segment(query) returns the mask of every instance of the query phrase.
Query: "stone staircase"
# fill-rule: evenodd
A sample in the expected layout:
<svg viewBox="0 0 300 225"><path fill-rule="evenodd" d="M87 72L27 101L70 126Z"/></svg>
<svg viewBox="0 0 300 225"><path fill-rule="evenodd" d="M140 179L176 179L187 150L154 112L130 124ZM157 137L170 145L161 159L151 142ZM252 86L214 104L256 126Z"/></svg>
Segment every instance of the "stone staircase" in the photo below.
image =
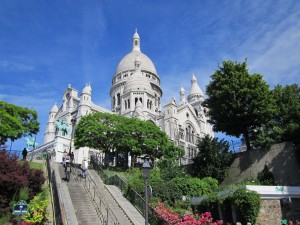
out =
<svg viewBox="0 0 300 225"><path fill-rule="evenodd" d="M73 168L71 176L69 181L66 180L63 166L57 163L59 172L63 182L65 183L68 189L69 194L74 210L78 225L111 224L116 225L122 225L143 224L144 219L140 214L140 219L132 218L130 219L118 202L119 200L124 202L125 200L113 197L106 186L96 172L89 169L87 178L80 178L81 169ZM133 217L136 217L136 213L133 213Z"/></svg>

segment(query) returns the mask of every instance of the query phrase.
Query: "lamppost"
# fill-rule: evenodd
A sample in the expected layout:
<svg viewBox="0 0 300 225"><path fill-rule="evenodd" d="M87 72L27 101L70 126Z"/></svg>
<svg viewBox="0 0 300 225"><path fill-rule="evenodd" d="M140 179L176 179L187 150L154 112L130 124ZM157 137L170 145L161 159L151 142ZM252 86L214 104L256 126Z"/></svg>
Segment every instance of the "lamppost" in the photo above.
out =
<svg viewBox="0 0 300 225"><path fill-rule="evenodd" d="M145 158L145 161L142 166L142 173L145 183L145 225L148 225L148 179L150 175L151 169L151 167L148 161L147 162Z"/></svg>
<svg viewBox="0 0 300 225"><path fill-rule="evenodd" d="M75 116L74 115L71 119L72 128L70 140L69 157L71 154L72 142L72 138L74 134L74 127L76 120Z"/></svg>

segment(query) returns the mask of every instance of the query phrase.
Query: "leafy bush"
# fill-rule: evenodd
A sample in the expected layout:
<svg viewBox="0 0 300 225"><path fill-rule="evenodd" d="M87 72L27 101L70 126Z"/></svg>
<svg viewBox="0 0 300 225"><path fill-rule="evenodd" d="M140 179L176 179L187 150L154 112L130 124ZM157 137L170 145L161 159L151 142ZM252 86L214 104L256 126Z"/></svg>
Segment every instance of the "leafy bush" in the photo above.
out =
<svg viewBox="0 0 300 225"><path fill-rule="evenodd" d="M248 222L255 224L256 220L257 219L260 207L260 197L258 193L244 189L238 189L238 190L234 192L232 198L232 202L234 206L237 211L237 218L242 224L246 224Z"/></svg>
<svg viewBox="0 0 300 225"><path fill-rule="evenodd" d="M218 182L217 180L212 178L207 178L203 179L188 177L190 178L178 177L173 179L174 183L175 182L182 192L182 194L186 196L197 197L204 195L210 194L218 190Z"/></svg>
<svg viewBox="0 0 300 225"><path fill-rule="evenodd" d="M1 189L0 196L0 216L6 213L9 209L9 204L12 200L16 200L20 199L20 195L24 196L25 192L19 191L28 186L29 198L31 198L38 193L41 189L41 187L45 180L44 176L42 171L37 170L29 168L28 162L24 162L20 163L17 156L12 156L8 155L5 151L0 151L0 191Z"/></svg>
<svg viewBox="0 0 300 225"><path fill-rule="evenodd" d="M155 196L158 197L164 202L171 206L175 206L176 202L182 198L182 192L175 182L173 180L165 182L163 185L157 186L155 186L154 193Z"/></svg>
<svg viewBox="0 0 300 225"><path fill-rule="evenodd" d="M23 218L24 221L27 222L32 222L37 225L42 224L46 220L47 216L47 209L49 202L49 191L46 187L41 193L36 196L30 201L29 206L28 212Z"/></svg>

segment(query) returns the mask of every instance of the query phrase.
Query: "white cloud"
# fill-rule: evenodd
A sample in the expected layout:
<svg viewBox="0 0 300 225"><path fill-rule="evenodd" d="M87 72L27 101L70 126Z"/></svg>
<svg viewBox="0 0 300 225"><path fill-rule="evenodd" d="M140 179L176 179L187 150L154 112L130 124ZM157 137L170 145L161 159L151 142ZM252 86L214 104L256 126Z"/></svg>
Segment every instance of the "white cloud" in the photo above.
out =
<svg viewBox="0 0 300 225"><path fill-rule="evenodd" d="M35 69L33 65L30 65L17 62L6 60L1 60L0 63L0 71L20 72L22 72L34 71L34 69Z"/></svg>

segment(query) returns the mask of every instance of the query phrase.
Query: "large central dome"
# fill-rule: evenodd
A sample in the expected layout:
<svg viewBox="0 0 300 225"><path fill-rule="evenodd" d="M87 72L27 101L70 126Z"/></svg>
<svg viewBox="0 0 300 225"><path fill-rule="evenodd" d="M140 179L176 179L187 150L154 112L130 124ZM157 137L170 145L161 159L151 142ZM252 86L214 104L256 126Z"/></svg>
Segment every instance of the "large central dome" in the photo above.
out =
<svg viewBox="0 0 300 225"><path fill-rule="evenodd" d="M118 73L122 72L135 69L135 60L138 56L141 61L141 70L144 71L148 71L157 75L157 72L155 67L153 63L149 57L140 51L140 38L137 32L137 30L133 36L133 47L132 52L131 52L124 57L123 58L118 65L117 69L115 74L120 74Z"/></svg>
<svg viewBox="0 0 300 225"><path fill-rule="evenodd" d="M153 63L148 56L147 56L141 52L136 51L132 51L132 52L128 54L124 57L123 58L118 65L116 72L116 74L117 74L124 71L131 70L135 69L134 63L136 58L139 57L141 61L141 70L145 70L151 72L155 74L157 74L156 68L155 67Z"/></svg>

